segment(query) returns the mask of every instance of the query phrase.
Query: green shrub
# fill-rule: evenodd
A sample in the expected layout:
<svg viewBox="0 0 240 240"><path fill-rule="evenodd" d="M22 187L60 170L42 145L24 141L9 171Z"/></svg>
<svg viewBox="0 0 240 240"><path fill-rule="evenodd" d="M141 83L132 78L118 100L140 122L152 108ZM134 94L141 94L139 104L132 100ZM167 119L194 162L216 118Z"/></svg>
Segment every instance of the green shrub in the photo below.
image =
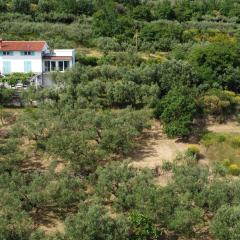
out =
<svg viewBox="0 0 240 240"><path fill-rule="evenodd" d="M163 125L163 129L167 136L171 138L179 137L181 138L185 138L189 136L193 133L193 121L196 114L197 109L194 100L194 96L191 94L189 94L189 88L185 87L179 87L175 86L175 87L171 89L165 97L160 100L156 107L154 114L156 118L160 118Z"/></svg>
<svg viewBox="0 0 240 240"><path fill-rule="evenodd" d="M229 167L231 163L232 162L228 159L224 159L223 161L223 165L227 167Z"/></svg>
<svg viewBox="0 0 240 240"><path fill-rule="evenodd" d="M83 65L97 66L97 64L98 58L90 56L78 55L76 57L76 61Z"/></svg>
<svg viewBox="0 0 240 240"><path fill-rule="evenodd" d="M211 89L198 99L198 104L202 109L205 114L208 114L216 117L217 116L228 117L232 114L236 112L239 100L239 96L237 95L233 92L229 91L225 91L218 89Z"/></svg>
<svg viewBox="0 0 240 240"><path fill-rule="evenodd" d="M222 134L214 133L208 133L204 135L201 141L206 147L210 147L210 146L215 144L218 143L222 143L226 141L226 136Z"/></svg>
<svg viewBox="0 0 240 240"><path fill-rule="evenodd" d="M11 103L12 100L14 95L15 90L14 89L10 89L0 88L0 105L4 106L10 103Z"/></svg>
<svg viewBox="0 0 240 240"><path fill-rule="evenodd" d="M197 157L192 155L186 154L185 155L184 160L186 165L189 166L195 166L197 163Z"/></svg>
<svg viewBox="0 0 240 240"><path fill-rule="evenodd" d="M229 171L232 175L237 176L240 174L240 169L237 164L231 164L229 167Z"/></svg>
<svg viewBox="0 0 240 240"><path fill-rule="evenodd" d="M162 165L162 169L167 172L172 170L173 168L173 163L168 161L164 161Z"/></svg>
<svg viewBox="0 0 240 240"><path fill-rule="evenodd" d="M187 150L186 153L187 154L191 156L193 156L197 158L198 159L200 154L200 150L197 146L193 145L190 145Z"/></svg>
<svg viewBox="0 0 240 240"><path fill-rule="evenodd" d="M19 82L24 83L22 84L26 84L30 78L35 74L32 73L15 73L8 75L1 79L2 81L7 83L11 85L15 85Z"/></svg>
<svg viewBox="0 0 240 240"><path fill-rule="evenodd" d="M76 18L73 14L59 13L51 12L49 13L41 13L36 15L35 20L41 22L61 23L71 24L72 23L76 20Z"/></svg>
<svg viewBox="0 0 240 240"><path fill-rule="evenodd" d="M222 164L221 162L217 161L216 160L213 164L213 168L212 170L214 175L217 176L218 176L218 175L222 177L226 176L229 171L227 167Z"/></svg>
<svg viewBox="0 0 240 240"><path fill-rule="evenodd" d="M236 136L231 139L231 143L234 148L240 148L240 136Z"/></svg>

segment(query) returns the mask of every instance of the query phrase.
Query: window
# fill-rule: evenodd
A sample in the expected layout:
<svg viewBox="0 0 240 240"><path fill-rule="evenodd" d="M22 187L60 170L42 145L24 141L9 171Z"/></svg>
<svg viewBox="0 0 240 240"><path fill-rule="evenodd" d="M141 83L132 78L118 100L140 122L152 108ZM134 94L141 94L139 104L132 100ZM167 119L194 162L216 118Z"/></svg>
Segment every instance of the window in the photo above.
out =
<svg viewBox="0 0 240 240"><path fill-rule="evenodd" d="M32 51L24 51L20 53L22 54L21 55L29 56L33 56L35 53Z"/></svg>
<svg viewBox="0 0 240 240"><path fill-rule="evenodd" d="M44 71L47 72L55 71L59 71L63 72L64 71L68 68L70 67L70 62L68 61L44 61Z"/></svg>
<svg viewBox="0 0 240 240"><path fill-rule="evenodd" d="M68 61L64 61L64 70L68 69L70 65L70 62Z"/></svg>
<svg viewBox="0 0 240 240"><path fill-rule="evenodd" d="M68 67L69 69L69 64L70 66L69 61L58 61L58 70L61 71L65 71Z"/></svg>
<svg viewBox="0 0 240 240"><path fill-rule="evenodd" d="M3 51L3 55L6 56L12 55L10 54L13 52L8 51Z"/></svg>
<svg viewBox="0 0 240 240"><path fill-rule="evenodd" d="M60 71L64 71L64 66L63 61L59 61L58 64L58 70Z"/></svg>
<svg viewBox="0 0 240 240"><path fill-rule="evenodd" d="M44 71L46 72L50 72L50 61L45 61L44 67L45 67Z"/></svg>
<svg viewBox="0 0 240 240"><path fill-rule="evenodd" d="M56 69L56 62L55 61L51 61L51 71L55 71Z"/></svg>

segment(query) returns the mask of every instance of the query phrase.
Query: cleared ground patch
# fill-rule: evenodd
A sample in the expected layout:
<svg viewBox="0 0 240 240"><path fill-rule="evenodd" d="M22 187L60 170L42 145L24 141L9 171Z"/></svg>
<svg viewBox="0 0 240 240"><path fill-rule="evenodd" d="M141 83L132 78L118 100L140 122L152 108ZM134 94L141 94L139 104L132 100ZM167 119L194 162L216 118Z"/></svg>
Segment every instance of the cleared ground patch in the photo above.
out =
<svg viewBox="0 0 240 240"><path fill-rule="evenodd" d="M182 153L187 150L189 144L178 141L178 139L168 139L164 133L163 133L161 125L158 121L154 121L153 125L152 125L151 129L146 131L143 137L140 141L140 146L136 149L134 153L131 157L134 166L142 168L147 167L153 169L157 167L161 167L164 161L173 161L177 155Z"/></svg>
<svg viewBox="0 0 240 240"><path fill-rule="evenodd" d="M138 168L148 168L152 169L157 172L156 177L158 184L165 186L171 179L171 175L160 170L165 161L173 162L177 156L183 154L187 150L191 143L182 142L178 139L168 139L164 133L163 133L161 125L158 121L154 121L150 130L146 130L146 131L143 137L140 141L139 146L131 157L132 165ZM215 124L209 125L207 129L210 133L225 136L226 141L222 142L216 142L210 146L206 146L203 141L198 144L195 144L197 148L199 148L201 156L199 160L199 164L206 165L210 167L214 161L223 161L228 158L232 163L236 163L240 165L240 147L237 147L238 141L238 136L240 139L240 125L236 122L229 122L222 124Z"/></svg>

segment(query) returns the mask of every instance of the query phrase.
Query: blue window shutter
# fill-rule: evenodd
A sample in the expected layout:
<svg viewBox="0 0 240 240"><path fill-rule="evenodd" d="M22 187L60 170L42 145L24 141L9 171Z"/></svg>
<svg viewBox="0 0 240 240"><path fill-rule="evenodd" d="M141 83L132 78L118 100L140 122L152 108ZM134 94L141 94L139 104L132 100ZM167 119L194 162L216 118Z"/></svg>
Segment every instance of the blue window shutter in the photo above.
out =
<svg viewBox="0 0 240 240"><path fill-rule="evenodd" d="M27 73L32 72L32 65L31 61L24 61L24 72Z"/></svg>
<svg viewBox="0 0 240 240"><path fill-rule="evenodd" d="M20 51L20 55L24 56L22 55L24 55L24 51Z"/></svg>
<svg viewBox="0 0 240 240"><path fill-rule="evenodd" d="M3 51L0 51L0 56L3 56Z"/></svg>
<svg viewBox="0 0 240 240"><path fill-rule="evenodd" d="M13 56L14 55L13 51L10 51L10 55Z"/></svg>
<svg viewBox="0 0 240 240"><path fill-rule="evenodd" d="M35 56L35 52L33 50L31 53L32 56Z"/></svg>
<svg viewBox="0 0 240 240"><path fill-rule="evenodd" d="M10 74L11 72L11 62L7 61L4 61L3 64L3 74Z"/></svg>

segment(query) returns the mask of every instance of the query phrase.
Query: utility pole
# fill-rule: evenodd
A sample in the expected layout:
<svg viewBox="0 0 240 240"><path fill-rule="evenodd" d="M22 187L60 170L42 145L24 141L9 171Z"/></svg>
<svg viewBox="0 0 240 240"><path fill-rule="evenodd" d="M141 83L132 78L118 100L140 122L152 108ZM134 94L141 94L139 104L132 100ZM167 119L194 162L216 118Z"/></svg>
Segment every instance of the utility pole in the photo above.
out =
<svg viewBox="0 0 240 240"><path fill-rule="evenodd" d="M134 37L136 49L138 52L138 46L139 32L137 28L134 34Z"/></svg>

